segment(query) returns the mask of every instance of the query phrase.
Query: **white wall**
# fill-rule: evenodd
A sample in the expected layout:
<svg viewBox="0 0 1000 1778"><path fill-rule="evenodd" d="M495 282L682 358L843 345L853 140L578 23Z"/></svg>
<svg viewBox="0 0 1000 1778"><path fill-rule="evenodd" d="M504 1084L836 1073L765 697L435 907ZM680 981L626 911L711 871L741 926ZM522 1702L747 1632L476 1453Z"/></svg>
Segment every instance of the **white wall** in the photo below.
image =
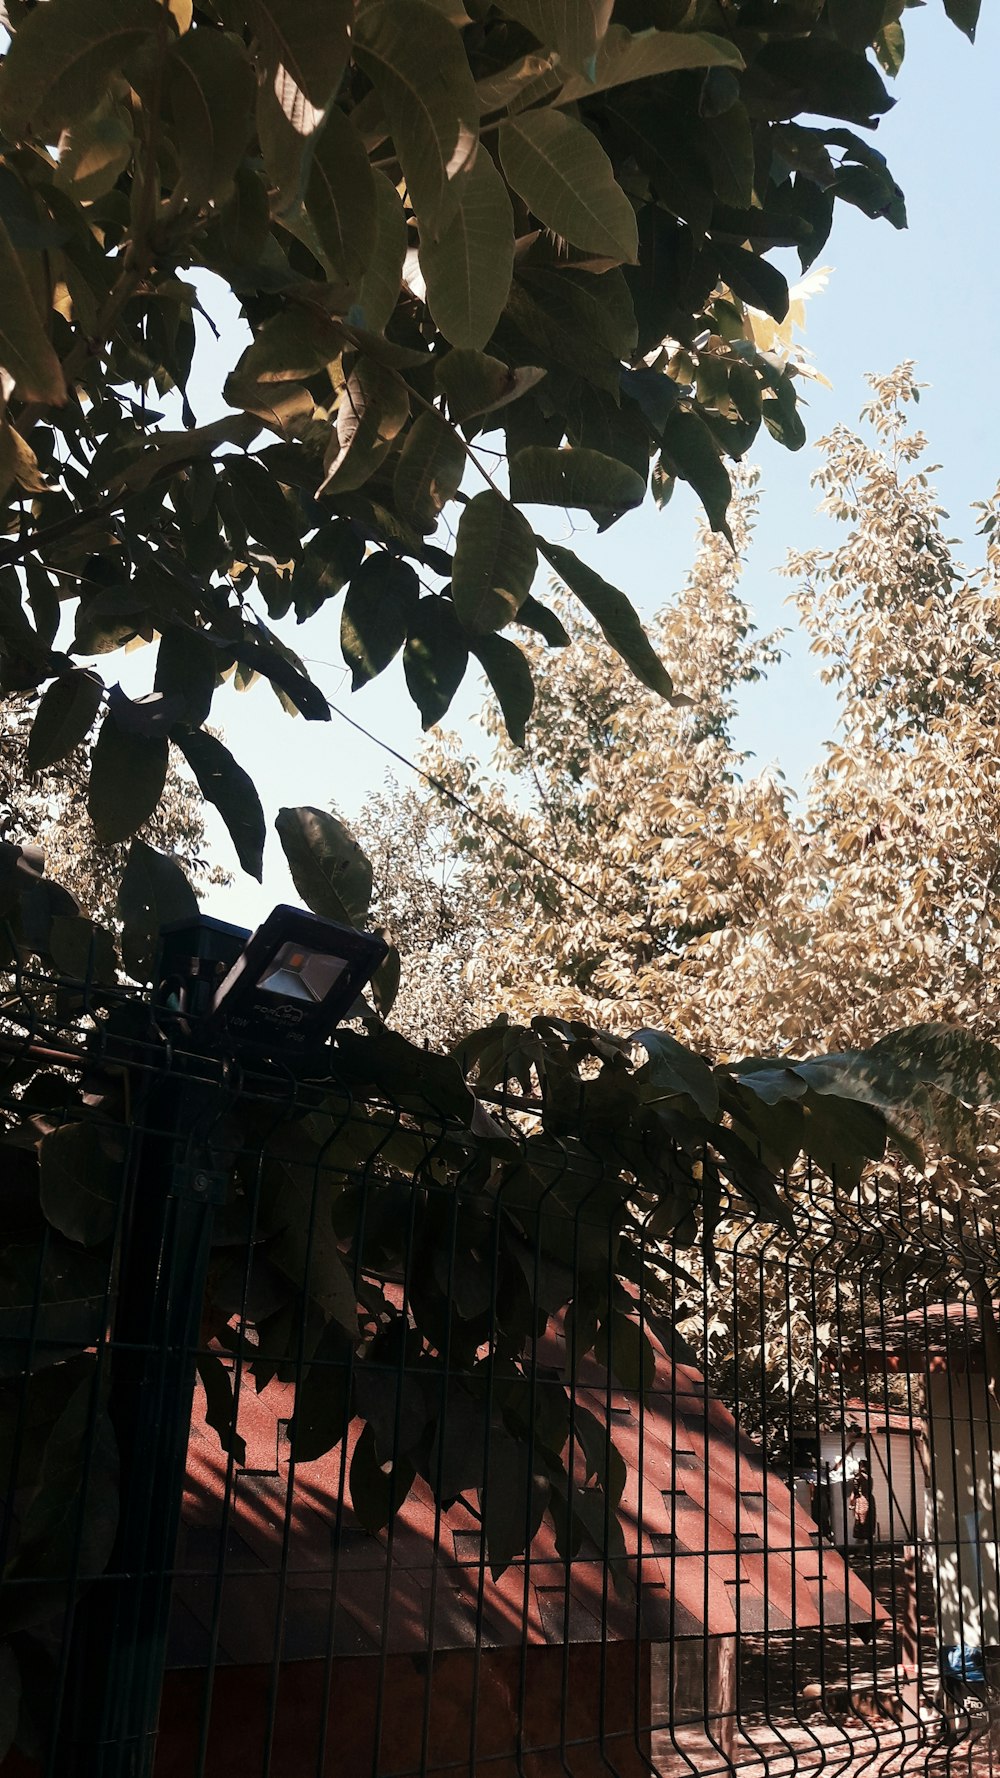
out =
<svg viewBox="0 0 1000 1778"><path fill-rule="evenodd" d="M905 1543L915 1541L921 1534L924 1521L924 1486L923 1469L915 1442L907 1432L875 1427L869 1436L878 1537L882 1541ZM848 1496L850 1486L833 1481L830 1487L832 1510L833 1538L838 1545L851 1542L852 1521ZM843 1433L826 1433L821 1437L820 1456L825 1474L827 1464L833 1470L841 1464L844 1446Z"/></svg>
<svg viewBox="0 0 1000 1778"><path fill-rule="evenodd" d="M923 1557L925 1572L937 1575L941 1645L945 1648L962 1643L979 1648L1000 1645L1000 1614L998 1610L998 1534L1000 1530L1000 1413L988 1393L983 1375L949 1372L933 1372L929 1379L928 1405L932 1485L927 1494Z"/></svg>

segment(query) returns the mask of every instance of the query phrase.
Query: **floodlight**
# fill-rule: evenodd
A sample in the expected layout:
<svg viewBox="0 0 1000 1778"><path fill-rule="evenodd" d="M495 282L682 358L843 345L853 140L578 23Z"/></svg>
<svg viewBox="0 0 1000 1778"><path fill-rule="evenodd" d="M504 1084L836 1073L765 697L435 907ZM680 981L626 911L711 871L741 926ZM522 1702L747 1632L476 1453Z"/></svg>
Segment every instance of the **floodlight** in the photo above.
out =
<svg viewBox="0 0 1000 1778"><path fill-rule="evenodd" d="M322 918L304 910L281 905L253 933L202 917L163 929L159 991L168 1011L177 1011L194 1032L226 1037L242 1050L298 1055L320 1047L357 1001L360 994L389 950L380 938Z"/></svg>

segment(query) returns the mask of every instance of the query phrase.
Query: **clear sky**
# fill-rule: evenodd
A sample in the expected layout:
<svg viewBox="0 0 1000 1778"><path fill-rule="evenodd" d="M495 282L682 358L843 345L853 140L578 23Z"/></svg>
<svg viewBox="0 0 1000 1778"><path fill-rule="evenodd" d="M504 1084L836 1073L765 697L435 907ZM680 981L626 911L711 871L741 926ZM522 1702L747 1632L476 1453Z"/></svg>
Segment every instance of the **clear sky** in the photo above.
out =
<svg viewBox="0 0 1000 1778"><path fill-rule="evenodd" d="M833 388L809 385L808 446L791 456L764 436L754 455L763 472L761 519L744 586L761 627L793 623L786 584L775 572L787 549L822 544L835 529L816 512L814 441L839 421L854 422L865 395L863 376L911 357L928 385L919 413L941 471L936 479L956 534L973 550L969 503L990 493L1000 475L1000 443L996 427L998 247L997 187L1000 164L1000 9L987 4L974 48L945 19L939 0L906 14L908 55L895 87L900 103L880 125L876 140L907 196L910 227L904 234L840 204L832 238L821 257L835 269L826 291L809 305L807 345ZM281 803L338 804L348 818L391 768L388 758L334 717L325 726L285 717L268 687L259 684L249 695L220 694L212 711L234 752L255 778L270 822ZM795 785L818 759L836 712L800 637L791 635L787 659L766 683L746 692L738 738L763 763L777 762ZM574 544L647 615L676 591L691 559L695 503L682 489L661 515L650 504L599 538L578 536ZM338 655L339 599L291 637L329 699L411 758L419 744L419 723L397 664L353 698ZM295 899L275 835L269 834L263 889L239 873L226 834L212 822L213 849L235 872L232 890L212 892L207 910L253 925L278 900ZM448 719L452 727L469 722L481 692L471 675ZM207 363L194 393L199 420L213 417L207 386L218 383L217 367ZM564 534L563 514L539 514L552 538ZM227 328L221 348L232 362L234 332ZM128 665L148 673L142 650Z"/></svg>

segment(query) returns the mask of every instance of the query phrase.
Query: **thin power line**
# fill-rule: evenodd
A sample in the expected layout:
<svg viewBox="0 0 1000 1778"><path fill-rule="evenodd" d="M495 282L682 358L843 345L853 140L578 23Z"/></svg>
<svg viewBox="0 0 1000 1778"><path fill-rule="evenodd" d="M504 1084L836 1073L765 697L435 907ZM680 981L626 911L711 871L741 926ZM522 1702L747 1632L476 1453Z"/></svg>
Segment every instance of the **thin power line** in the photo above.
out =
<svg viewBox="0 0 1000 1778"><path fill-rule="evenodd" d="M605 913L622 915L628 911L623 908L614 906L574 879L569 874L537 852L500 823L485 815L447 785L359 723L328 699L330 710L384 752L423 780L440 794L479 823L489 829L578 894L594 903Z"/></svg>

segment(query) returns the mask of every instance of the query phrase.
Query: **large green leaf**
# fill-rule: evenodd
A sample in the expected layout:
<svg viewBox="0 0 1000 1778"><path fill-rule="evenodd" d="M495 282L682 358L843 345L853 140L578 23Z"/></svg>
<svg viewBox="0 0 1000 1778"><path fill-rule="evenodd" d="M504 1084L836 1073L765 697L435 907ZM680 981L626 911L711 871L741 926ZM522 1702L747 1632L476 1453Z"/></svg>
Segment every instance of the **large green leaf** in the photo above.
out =
<svg viewBox="0 0 1000 1778"><path fill-rule="evenodd" d="M36 773L56 764L87 738L99 711L104 687L100 677L88 669L73 669L52 682L40 700L33 722L27 750L27 766L29 773Z"/></svg>
<svg viewBox="0 0 1000 1778"><path fill-rule="evenodd" d="M130 161L134 146L134 125L126 107L107 94L95 111L80 119L62 134L59 146L57 183L81 201L90 202L103 196L112 189Z"/></svg>
<svg viewBox="0 0 1000 1778"><path fill-rule="evenodd" d="M515 453L510 462L511 498L517 502L586 509L599 519L641 504L645 494L645 481L634 469L600 452L583 448L557 449L541 446L528 446Z"/></svg>
<svg viewBox="0 0 1000 1778"><path fill-rule="evenodd" d="M103 1405L93 1405L95 1378L82 1380L50 1432L43 1457L39 1482L22 1515L18 1544L4 1577L20 1584L10 1587L3 1625L5 1630L44 1621L68 1604L68 1577L73 1574L79 1584L95 1580L104 1573L113 1550L118 1518L118 1453L113 1426Z"/></svg>
<svg viewBox="0 0 1000 1778"><path fill-rule="evenodd" d="M436 239L429 235L420 241L420 266L426 285L428 306L439 330L453 346L477 349L489 342L507 301L513 271L514 249L513 212L504 182L485 148L478 153L473 168L463 183L457 210Z"/></svg>
<svg viewBox="0 0 1000 1778"><path fill-rule="evenodd" d="M201 1352L196 1361L198 1375L205 1393L205 1423L217 1433L222 1451L233 1455L237 1464L245 1467L247 1459L246 1443L236 1430L237 1416L231 1368L213 1352Z"/></svg>
<svg viewBox="0 0 1000 1778"><path fill-rule="evenodd" d="M385 174L378 169L372 169L375 224L375 235L367 269L355 292L355 307L365 329L372 333L382 333L394 311L400 294L402 269L407 247L406 219L399 193Z"/></svg>
<svg viewBox="0 0 1000 1778"><path fill-rule="evenodd" d="M700 415L690 409L674 408L668 417L662 433L665 465L669 471L692 485L702 501L712 529L730 537L726 516L732 491L730 478L712 432Z"/></svg>
<svg viewBox="0 0 1000 1778"><path fill-rule="evenodd" d="M464 509L459 525L452 571L452 595L457 613L466 629L477 635L499 630L515 617L532 584L537 564L537 550L531 527L517 508L490 489L475 496Z"/></svg>
<svg viewBox="0 0 1000 1778"><path fill-rule="evenodd" d="M513 369L500 360L474 350L461 349L448 352L436 366L436 384L446 397L451 418L460 422L498 409L518 399L540 381L547 374L538 366L524 366Z"/></svg>
<svg viewBox="0 0 1000 1778"><path fill-rule="evenodd" d="M597 621L606 639L642 683L665 698L673 697L672 681L650 642L633 607L625 595L611 585L564 546L538 541L539 548L563 581Z"/></svg>
<svg viewBox="0 0 1000 1778"><path fill-rule="evenodd" d="M470 172L477 152L479 107L460 33L434 7L423 0L375 0L359 8L354 27L354 53L360 67L372 80L382 103L424 240L438 236L458 205L464 175Z"/></svg>
<svg viewBox="0 0 1000 1778"><path fill-rule="evenodd" d="M275 825L297 892L312 911L324 917L349 925L360 926L366 920L372 889L372 869L369 861L344 824L329 812L306 806L281 808L276 818Z"/></svg>
<svg viewBox="0 0 1000 1778"><path fill-rule="evenodd" d="M76 1122L60 1125L43 1139L39 1151L41 1208L49 1223L68 1239L85 1246L95 1246L108 1239L115 1230L121 1186L121 1167L109 1158L102 1145L98 1128L94 1122Z"/></svg>
<svg viewBox="0 0 1000 1778"><path fill-rule="evenodd" d="M0 73L0 125L16 140L32 132L48 143L56 142L62 128L94 110L108 88L110 77L138 52L146 48L163 24L163 10L156 0L48 0L21 20Z"/></svg>
<svg viewBox="0 0 1000 1778"><path fill-rule="evenodd" d="M158 935L162 925L196 917L198 913L198 900L180 865L173 859L136 838L131 845L117 895L117 912L123 922L122 953L125 968L133 979L144 982L152 979Z"/></svg>
<svg viewBox="0 0 1000 1778"><path fill-rule="evenodd" d="M424 411L415 421L408 432L396 466L393 489L396 505L401 517L421 533L432 531L443 509L457 495L465 469L467 459L464 444L453 428L435 411Z"/></svg>
<svg viewBox="0 0 1000 1778"><path fill-rule="evenodd" d="M420 712L424 729L429 729L445 715L462 680L468 663L468 645L461 629L453 602L437 595L421 598L411 622L404 651L404 671L408 688Z"/></svg>
<svg viewBox="0 0 1000 1778"><path fill-rule="evenodd" d="M251 15L262 59L273 81L280 69L312 106L322 110L333 95L348 60L350 48L349 33L354 11L353 0L251 0Z"/></svg>
<svg viewBox="0 0 1000 1778"><path fill-rule="evenodd" d="M156 810L165 783L168 761L168 743L165 737L151 738L124 730L110 709L102 723L92 755L88 797L88 810L100 842L108 845L130 838Z"/></svg>
<svg viewBox="0 0 1000 1778"><path fill-rule="evenodd" d="M221 202L229 195L252 130L252 107L255 90L253 66L240 39L232 33L192 28L176 43L168 59L166 89L173 121L180 168L181 187L190 202L198 206Z"/></svg>
<svg viewBox="0 0 1000 1778"><path fill-rule="evenodd" d="M481 663L500 704L508 734L517 746L524 747L526 725L534 706L534 683L529 665L522 651L507 638L492 633L478 636L471 644L472 651Z"/></svg>
<svg viewBox="0 0 1000 1778"><path fill-rule="evenodd" d="M608 27L615 0L576 0L575 4L560 0L505 0L504 11L527 27L543 46L557 52L560 63L570 68L586 71L593 63Z"/></svg>
<svg viewBox="0 0 1000 1778"><path fill-rule="evenodd" d="M327 454L328 475L321 491L335 487L338 494L353 491L364 484L390 451L409 414L409 398L401 378L385 366L367 357L359 360L357 367L347 380L337 411L335 454Z"/></svg>
<svg viewBox="0 0 1000 1778"><path fill-rule="evenodd" d="M970 42L974 42L981 8L981 0L944 0L945 15L969 38Z"/></svg>
<svg viewBox="0 0 1000 1778"><path fill-rule="evenodd" d="M60 361L46 333L20 260L4 224L0 218L0 367L13 378L14 392L23 399L58 404L66 399L66 386Z"/></svg>
<svg viewBox="0 0 1000 1778"><path fill-rule="evenodd" d="M420 596L417 575L407 563L383 551L376 551L363 562L351 580L342 614L340 638L344 657L352 671L352 690L357 690L385 669L402 648Z"/></svg>
<svg viewBox="0 0 1000 1778"><path fill-rule="evenodd" d="M621 25L612 23L599 49L592 69L573 74L560 91L557 103L563 105L611 88L677 70L717 66L738 68L742 66L742 57L734 44L725 38L705 32L677 32L650 29L633 34Z"/></svg>
<svg viewBox="0 0 1000 1778"><path fill-rule="evenodd" d="M499 132L499 153L505 177L541 223L577 247L619 262L637 262L637 224L632 204L616 182L612 165L593 133L573 117L556 110L537 110L504 122Z"/></svg>
<svg viewBox="0 0 1000 1778"><path fill-rule="evenodd" d="M263 851L266 831L264 813L253 781L220 740L206 730L181 730L174 731L173 738L193 771L202 795L218 809L233 842L241 867L260 882L262 876Z"/></svg>
<svg viewBox="0 0 1000 1778"><path fill-rule="evenodd" d="M351 285L361 281L368 268L375 250L378 230L375 184L369 158L349 118L336 106L331 106L311 148L305 191L305 204L326 261L335 274Z"/></svg>

